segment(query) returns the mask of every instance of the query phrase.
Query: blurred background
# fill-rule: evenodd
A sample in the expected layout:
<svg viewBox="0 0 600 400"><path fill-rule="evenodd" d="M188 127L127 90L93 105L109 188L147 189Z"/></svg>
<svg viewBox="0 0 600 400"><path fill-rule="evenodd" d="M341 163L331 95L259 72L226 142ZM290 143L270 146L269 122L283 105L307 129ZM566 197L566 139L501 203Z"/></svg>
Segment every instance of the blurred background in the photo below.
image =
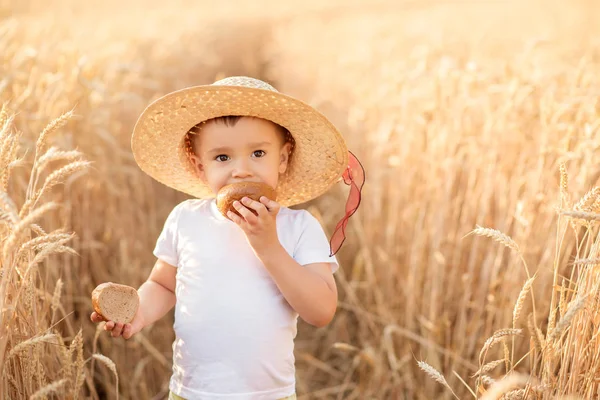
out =
<svg viewBox="0 0 600 400"><path fill-rule="evenodd" d="M229 75L252 75L316 107L335 123L368 172L362 206L350 223L349 237L338 256L342 267L336 275L340 296L337 315L330 325L319 330L301 323L296 345L299 399L469 399L489 395L494 383L525 376L503 398L598 397L598 296L582 297L596 292L596 227L592 217L600 210L600 157L600 4L597 0L547 1L388 1L271 1L144 1L0 0L0 102L6 103L3 143L15 143L14 151L0 143L5 155L1 199L0 238L3 244L2 324L0 335L3 398L165 399L171 372L172 313L129 341L113 339L89 321L92 289L106 280L139 287L155 264L152 249L169 210L186 197L149 179L135 164L129 143L137 116L153 100L173 90L214 81ZM303 207L318 216L329 234L342 214L347 188L341 186ZM76 233L69 243L76 255L56 245L29 271L42 243L56 242L56 237L26 242L56 229ZM35 227L18 223L49 201L60 205L39 215ZM64 181L28 204L46 178ZM590 221L561 218L556 209L582 211ZM53 157L41 168L42 148L74 153ZM91 161L89 167L60 168L77 158ZM72 115L48 129L48 124L70 110ZM22 210L12 220L7 209Z"/></svg>

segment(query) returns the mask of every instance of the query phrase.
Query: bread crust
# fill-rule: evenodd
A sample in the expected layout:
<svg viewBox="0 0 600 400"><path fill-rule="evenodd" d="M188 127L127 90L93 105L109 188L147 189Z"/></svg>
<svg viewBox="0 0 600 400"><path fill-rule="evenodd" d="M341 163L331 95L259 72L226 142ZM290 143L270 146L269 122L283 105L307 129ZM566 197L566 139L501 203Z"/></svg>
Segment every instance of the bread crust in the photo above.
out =
<svg viewBox="0 0 600 400"><path fill-rule="evenodd" d="M106 282L108 283L103 283L99 285L93 290L92 295L92 305L95 312L105 321L107 320L105 316L102 313L100 308L99 299L101 293L103 289L110 286L110 282Z"/></svg>
<svg viewBox="0 0 600 400"><path fill-rule="evenodd" d="M227 213L229 210L239 215L233 206L233 201L239 200L246 196L258 202L261 196L263 196L275 201L276 199L276 191L270 186L264 183L258 182L241 182L224 186L219 191L216 199L217 207L222 215L228 218Z"/></svg>

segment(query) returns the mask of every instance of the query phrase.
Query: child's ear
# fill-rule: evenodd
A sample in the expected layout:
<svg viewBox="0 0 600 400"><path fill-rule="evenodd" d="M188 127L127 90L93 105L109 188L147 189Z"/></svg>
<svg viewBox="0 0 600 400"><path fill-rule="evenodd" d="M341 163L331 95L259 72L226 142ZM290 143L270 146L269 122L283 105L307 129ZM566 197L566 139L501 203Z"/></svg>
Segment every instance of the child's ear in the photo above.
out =
<svg viewBox="0 0 600 400"><path fill-rule="evenodd" d="M286 172L289 162L291 151L292 146L291 143L287 142L282 146L280 153L280 156L279 173L282 174Z"/></svg>
<svg viewBox="0 0 600 400"><path fill-rule="evenodd" d="M204 169L203 165L200 159L197 155L191 155L189 157L192 164L196 173L201 180L204 180L205 176Z"/></svg>

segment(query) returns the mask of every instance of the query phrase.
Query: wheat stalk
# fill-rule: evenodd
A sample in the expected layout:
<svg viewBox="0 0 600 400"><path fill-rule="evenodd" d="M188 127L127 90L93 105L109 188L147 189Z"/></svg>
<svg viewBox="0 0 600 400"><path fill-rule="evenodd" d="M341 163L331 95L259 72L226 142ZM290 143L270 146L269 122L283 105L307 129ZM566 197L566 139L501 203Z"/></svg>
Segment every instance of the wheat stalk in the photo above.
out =
<svg viewBox="0 0 600 400"><path fill-rule="evenodd" d="M4 115L7 117L0 124L0 158L3 162L3 166L7 166L5 158L9 151L8 149L12 147L15 137L20 134L14 132L12 128L13 117L8 117L4 108Z"/></svg>
<svg viewBox="0 0 600 400"><path fill-rule="evenodd" d="M54 382L41 388L33 394L30 398L30 400L46 399L49 394L55 393L59 393L59 390L63 388L68 381L67 379L63 379Z"/></svg>
<svg viewBox="0 0 600 400"><path fill-rule="evenodd" d="M36 254L32 261L27 264L26 272L22 276L26 276L30 273L31 269L35 267L41 262L51 255L62 253L67 253L77 255L76 251L70 247L58 244L59 243L48 243Z"/></svg>
<svg viewBox="0 0 600 400"><path fill-rule="evenodd" d="M514 373L509 375L501 380L494 382L481 398L481 400L496 400L509 391L517 386L527 384L529 380L528 376L520 374Z"/></svg>
<svg viewBox="0 0 600 400"><path fill-rule="evenodd" d="M505 361L505 367L507 372L511 369L512 365L512 360L510 351L505 341L503 340L502 342L504 359ZM514 340L514 335L513 338Z"/></svg>
<svg viewBox="0 0 600 400"><path fill-rule="evenodd" d="M470 233L475 234L480 236L484 236L492 239L519 253L521 252L516 242L509 236L495 229L480 227L482 226L478 226Z"/></svg>
<svg viewBox="0 0 600 400"><path fill-rule="evenodd" d="M567 305L566 306L567 292L565 283L565 279L563 279L562 282L560 290L559 303L559 312L561 316L564 316Z"/></svg>
<svg viewBox="0 0 600 400"><path fill-rule="evenodd" d="M583 295L578 298L568 309L564 316L560 319L554 330L549 334L549 340L555 341L560 338L562 334L570 325L573 319L577 314L585 305L588 295Z"/></svg>
<svg viewBox="0 0 600 400"><path fill-rule="evenodd" d="M39 250L39 248L49 243L53 243L64 244L71 240L75 235L72 233L65 233L61 230L57 230L49 234L42 235L35 238L29 240L23 243L17 253L18 254L23 253L29 251L34 251Z"/></svg>
<svg viewBox="0 0 600 400"><path fill-rule="evenodd" d="M9 117L8 108L7 103L2 103L2 107L0 109L0 139L2 139L2 131L5 130L6 126L10 125L12 117Z"/></svg>
<svg viewBox="0 0 600 400"><path fill-rule="evenodd" d="M582 259L579 259L574 261L574 265L585 265L589 266L592 265L596 265L600 264L600 258L586 258Z"/></svg>
<svg viewBox="0 0 600 400"><path fill-rule="evenodd" d="M0 211L0 221L10 226L12 226L12 222L10 214L7 213L3 211Z"/></svg>
<svg viewBox="0 0 600 400"><path fill-rule="evenodd" d="M21 386L15 379L12 374L7 374L8 376L8 381L10 385L14 388L16 392L18 392L22 391Z"/></svg>
<svg viewBox="0 0 600 400"><path fill-rule="evenodd" d="M75 367L75 375L76 379L73 385L73 391L75 394L74 400L77 400L80 389L84 382L85 377L85 373L83 370L85 363L83 356L83 340L82 329L80 329L69 347L68 354L69 352L69 358L71 358L72 354L76 352Z"/></svg>
<svg viewBox="0 0 600 400"><path fill-rule="evenodd" d="M31 338L18 344L9 351L8 358L10 359L16 354L26 349L39 343L55 343L58 336L54 333L50 333L40 336Z"/></svg>
<svg viewBox="0 0 600 400"><path fill-rule="evenodd" d="M542 384L534 384L530 386L531 390L536 392L538 393L542 393L551 389L551 387L550 385L541 383Z"/></svg>
<svg viewBox="0 0 600 400"><path fill-rule="evenodd" d="M51 173L45 180L41 189L33 195L29 197L19 212L19 217L23 218L30 210L43 196L47 192L56 185L64 181L65 178L79 171L86 169L91 163L87 161L74 161Z"/></svg>
<svg viewBox="0 0 600 400"><path fill-rule="evenodd" d="M44 150L46 146L48 140L51 135L63 126L72 118L73 114L73 110L70 110L52 121L47 125L38 138L36 145L36 158L40 156Z"/></svg>
<svg viewBox="0 0 600 400"><path fill-rule="evenodd" d="M497 359L499 360L495 360L488 363L483 366L470 377L474 378L480 376L478 375L486 374L490 372L500 365L504 364L505 363L505 359Z"/></svg>
<svg viewBox="0 0 600 400"><path fill-rule="evenodd" d="M56 147L52 147L41 156L36 162L34 166L38 174L46 168L49 163L56 161L69 161L67 162L80 161L83 157L83 153L77 150L63 151L58 150Z"/></svg>
<svg viewBox="0 0 600 400"><path fill-rule="evenodd" d="M47 233L42 227L37 224L33 223L35 224L31 224L30 228L31 228L33 232L40 236L46 235Z"/></svg>
<svg viewBox="0 0 600 400"><path fill-rule="evenodd" d="M115 377L116 381L116 396L117 400L118 400L119 396L119 386L118 382L119 382L116 366L113 361L109 358L101 354L92 354L92 358L97 360L106 365L113 373Z"/></svg>
<svg viewBox="0 0 600 400"><path fill-rule="evenodd" d="M72 383L73 385L72 379L73 375L72 367L73 361L70 356L68 347L65 342L64 338L60 338L61 342L59 347L58 356L60 360L60 364L62 365L63 378L67 380L67 385L66 389L68 392L72 392Z"/></svg>
<svg viewBox="0 0 600 400"><path fill-rule="evenodd" d="M497 331L489 338L485 342L483 347L480 352L479 357L481 363L484 356L489 350L493 346L504 338L510 336L518 336L522 334L522 329L502 329Z"/></svg>
<svg viewBox="0 0 600 400"><path fill-rule="evenodd" d="M441 384L449 390L451 391L455 398L458 398L452 389L447 382L444 376L438 371L433 367L427 363L423 361L417 361L419 368L429 375L433 379L437 382Z"/></svg>
<svg viewBox="0 0 600 400"><path fill-rule="evenodd" d="M10 172L13 167L18 165L14 163L17 159L16 155L18 148L18 142L20 137L20 133L16 135L13 135L7 139L0 139L6 141L4 143L0 142L1 147L0 150L0 190L6 191L8 187L8 183L10 176Z"/></svg>
<svg viewBox="0 0 600 400"><path fill-rule="evenodd" d="M535 279L535 275L526 281L519 294L513 311L513 319L512 323L514 329L516 326L516 324L521 314L525 298L527 294L531 289L533 282Z"/></svg>
<svg viewBox="0 0 600 400"><path fill-rule="evenodd" d="M495 384L496 382L496 380L487 375L481 375L480 379L482 383L486 386L491 386Z"/></svg>
<svg viewBox="0 0 600 400"><path fill-rule="evenodd" d="M76 351L82 350L83 341L82 330L83 329L80 329L72 341L69 347L69 357L73 357L72 356L75 352Z"/></svg>
<svg viewBox="0 0 600 400"><path fill-rule="evenodd" d="M545 340L543 334L539 328L534 325L534 323L532 315L531 314L529 319L528 317L528 328L529 332L533 339L535 344L539 351L541 351L545 346Z"/></svg>
<svg viewBox="0 0 600 400"><path fill-rule="evenodd" d="M62 279L59 278L56 283L55 289L52 298L51 305L52 315L51 319L52 323L54 321L56 312L60 304L61 293L63 287L63 283Z"/></svg>
<svg viewBox="0 0 600 400"><path fill-rule="evenodd" d="M568 185L569 179L565 163L561 163L559 167L560 175L560 187L561 197L567 209L570 207L570 200L568 190Z"/></svg>
<svg viewBox="0 0 600 400"><path fill-rule="evenodd" d="M0 190L0 207L9 217L12 225L16 225L19 221L18 210L16 206L12 200L5 191Z"/></svg>
<svg viewBox="0 0 600 400"><path fill-rule="evenodd" d="M40 218L46 213L55 209L59 207L58 203L53 202L49 202L39 207L33 211L18 223L14 228L5 243L3 250L4 257L6 257L10 249L18 242L25 231L35 221Z"/></svg>
<svg viewBox="0 0 600 400"><path fill-rule="evenodd" d="M575 211L593 212L594 208L594 205L597 201L600 195L600 187L597 186L587 192L573 207Z"/></svg>
<svg viewBox="0 0 600 400"><path fill-rule="evenodd" d="M592 204L587 207L585 211L591 212L594 213L598 213L600 210L600 194L598 194L595 200Z"/></svg>
<svg viewBox="0 0 600 400"><path fill-rule="evenodd" d="M583 211L561 210L560 213L565 216L577 219L581 219L589 221L596 221L600 220L600 214L598 213L589 212Z"/></svg>
<svg viewBox="0 0 600 400"><path fill-rule="evenodd" d="M526 390L524 389L516 389L508 392L502 396L502 400L522 400L524 397Z"/></svg>

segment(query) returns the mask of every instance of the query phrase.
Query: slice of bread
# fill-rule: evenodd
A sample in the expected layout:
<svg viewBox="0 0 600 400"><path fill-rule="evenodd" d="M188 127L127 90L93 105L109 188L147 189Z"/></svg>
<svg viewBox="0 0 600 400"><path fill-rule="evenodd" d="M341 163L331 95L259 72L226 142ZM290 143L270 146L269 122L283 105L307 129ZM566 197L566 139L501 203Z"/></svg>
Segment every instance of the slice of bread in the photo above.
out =
<svg viewBox="0 0 600 400"><path fill-rule="evenodd" d="M139 306L139 299L137 291L133 288L129 286L114 283L110 282L106 282L97 286L92 293L92 305L95 311L106 320L125 324L132 321L136 313Z"/></svg>

